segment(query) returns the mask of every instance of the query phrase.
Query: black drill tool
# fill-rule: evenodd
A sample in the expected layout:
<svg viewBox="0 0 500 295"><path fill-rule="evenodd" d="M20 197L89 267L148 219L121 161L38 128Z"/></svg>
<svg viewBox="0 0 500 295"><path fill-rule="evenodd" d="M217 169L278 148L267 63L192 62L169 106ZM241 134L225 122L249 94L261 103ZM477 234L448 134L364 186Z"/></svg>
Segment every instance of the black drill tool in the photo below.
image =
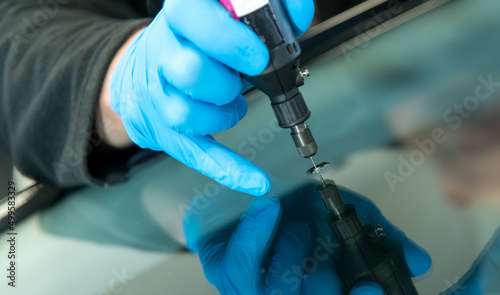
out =
<svg viewBox="0 0 500 295"><path fill-rule="evenodd" d="M306 71L300 72L300 58L301 50L289 21L284 11L280 0L220 0L221 4L237 19L245 24L256 33L270 51L270 61L263 73L255 76L244 75L245 79L269 96L273 110L281 128L290 128L293 140L300 156L306 158L311 158L314 166L313 172L319 171L323 164L317 166L312 158L316 153L318 148L309 128L305 123L311 114L301 93L298 88L304 84L303 76L308 75ZM318 191L330 212L328 222L340 242L341 259L337 262L339 275L345 286L346 294L356 283L367 280L376 282L382 287L386 294L395 295L413 295L417 293L406 265L378 233L373 227L364 227L353 205L345 205L334 183L327 183L321 178L323 185Z"/></svg>
<svg viewBox="0 0 500 295"><path fill-rule="evenodd" d="M380 226L376 228L370 225L364 226L353 204L345 204L334 182L327 179L317 190L329 212L327 222L340 243L338 258L336 262L338 274L344 285L345 294L348 294L350 289L359 282L372 281L379 284L387 295L414 295L418 294L413 284L408 266L400 257L386 239Z"/></svg>
<svg viewBox="0 0 500 295"><path fill-rule="evenodd" d="M300 71L300 59L301 49L288 19L284 11L280 0L219 0L223 5L238 19L254 31L267 47L270 53L270 60L268 66L261 74L254 76L242 76L270 98L272 108L277 118L279 126L283 128L290 128L293 140L300 156L304 158L310 158L316 154L318 147L309 128L305 123L311 114L301 93L298 88L304 84L303 76L308 75L308 70Z"/></svg>

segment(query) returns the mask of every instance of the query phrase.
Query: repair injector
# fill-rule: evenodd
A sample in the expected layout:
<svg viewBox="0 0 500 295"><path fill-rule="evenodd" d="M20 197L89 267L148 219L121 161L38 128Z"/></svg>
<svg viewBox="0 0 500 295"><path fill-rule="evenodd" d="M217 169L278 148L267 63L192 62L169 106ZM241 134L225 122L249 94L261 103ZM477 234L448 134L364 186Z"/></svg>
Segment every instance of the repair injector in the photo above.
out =
<svg viewBox="0 0 500 295"><path fill-rule="evenodd" d="M348 294L352 287L361 282L370 281L379 284L386 295L417 295L418 293L411 279L410 271L408 267L385 237L381 226L364 225L359 217L354 204L345 204L343 199L334 181L330 180L324 180L320 172L327 167L328 163L324 162L308 170L309 174L314 173L319 176L321 183L316 189L329 213L326 218L327 223L339 242L340 246L337 253L336 266L338 274L344 285L344 294Z"/></svg>
<svg viewBox="0 0 500 295"><path fill-rule="evenodd" d="M287 128L291 129L291 135L299 155L304 158L311 158L316 154L318 147L310 129L305 122L311 114L299 89L304 83L304 77L310 75L307 69L300 70L300 61L301 49L280 0L220 0L221 4L231 13L233 17L246 25L257 34L269 50L270 56L269 64L261 74L253 76L243 75L243 77L270 98L272 107L281 128Z"/></svg>

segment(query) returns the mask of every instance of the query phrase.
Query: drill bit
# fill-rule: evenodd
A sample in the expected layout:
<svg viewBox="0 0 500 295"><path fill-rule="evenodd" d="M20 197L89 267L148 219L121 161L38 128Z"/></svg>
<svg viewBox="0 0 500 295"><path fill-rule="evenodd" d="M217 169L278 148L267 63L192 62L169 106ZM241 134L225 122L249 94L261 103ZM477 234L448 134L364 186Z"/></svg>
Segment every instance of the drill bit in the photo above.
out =
<svg viewBox="0 0 500 295"><path fill-rule="evenodd" d="M312 162L313 166L311 169L309 169L307 173L310 174L314 173L318 174L320 180L323 185L323 187L327 187L326 186L325 182L321 174L321 170L325 169L329 164L330 163L324 162L320 163L322 164L316 165L316 164L312 156L310 158Z"/></svg>

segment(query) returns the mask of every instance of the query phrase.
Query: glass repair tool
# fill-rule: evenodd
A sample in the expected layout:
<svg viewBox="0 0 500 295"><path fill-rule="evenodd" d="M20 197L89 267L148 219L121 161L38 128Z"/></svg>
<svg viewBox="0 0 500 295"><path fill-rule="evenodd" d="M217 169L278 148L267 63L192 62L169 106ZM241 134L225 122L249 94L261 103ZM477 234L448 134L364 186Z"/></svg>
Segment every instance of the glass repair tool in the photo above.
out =
<svg viewBox="0 0 500 295"><path fill-rule="evenodd" d="M309 128L305 123L311 114L299 89L304 83L304 77L309 76L308 69L300 70L300 61L301 49L297 40L295 34L283 8L280 0L220 0L219 2L228 10L235 19L240 21L252 29L268 48L270 55L269 63L261 74L254 76L243 75L244 78L263 92L270 98L272 107L281 128L290 128L293 141L300 156L304 158L311 158L316 154L318 147L314 138Z"/></svg>
<svg viewBox="0 0 500 295"><path fill-rule="evenodd" d="M381 226L374 227L370 225L364 226L354 205L345 203L334 181L330 180L325 181L321 175L321 171L327 167L328 163L324 162L316 166L314 162L313 167L308 170L309 175L313 173L319 176L321 183L318 187L318 191L326 207L329 211L326 220L329 226L337 238L340 244L336 266L338 274L344 285L344 293L349 295L349 290L359 282L372 281L380 285L386 295L414 295L418 293L411 279L410 271L407 265L400 257L385 237Z"/></svg>

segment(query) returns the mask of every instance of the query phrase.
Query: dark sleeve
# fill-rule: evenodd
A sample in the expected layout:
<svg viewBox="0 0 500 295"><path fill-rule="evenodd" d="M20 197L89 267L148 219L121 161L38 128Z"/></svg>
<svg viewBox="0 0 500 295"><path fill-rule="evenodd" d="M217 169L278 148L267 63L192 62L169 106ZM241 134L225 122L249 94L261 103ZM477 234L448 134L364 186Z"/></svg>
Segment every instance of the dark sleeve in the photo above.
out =
<svg viewBox="0 0 500 295"><path fill-rule="evenodd" d="M98 100L107 69L115 53L131 34L151 21L137 6L134 1L102 0L35 0L5 0L0 3L0 147L12 160L18 169L28 176L64 187L72 187L84 184L115 182L123 179L129 170L130 163L134 158L137 148L119 151L111 151L103 145L93 125ZM92 165L93 169L87 164L89 159L99 162ZM96 171L93 175L89 170Z"/></svg>

